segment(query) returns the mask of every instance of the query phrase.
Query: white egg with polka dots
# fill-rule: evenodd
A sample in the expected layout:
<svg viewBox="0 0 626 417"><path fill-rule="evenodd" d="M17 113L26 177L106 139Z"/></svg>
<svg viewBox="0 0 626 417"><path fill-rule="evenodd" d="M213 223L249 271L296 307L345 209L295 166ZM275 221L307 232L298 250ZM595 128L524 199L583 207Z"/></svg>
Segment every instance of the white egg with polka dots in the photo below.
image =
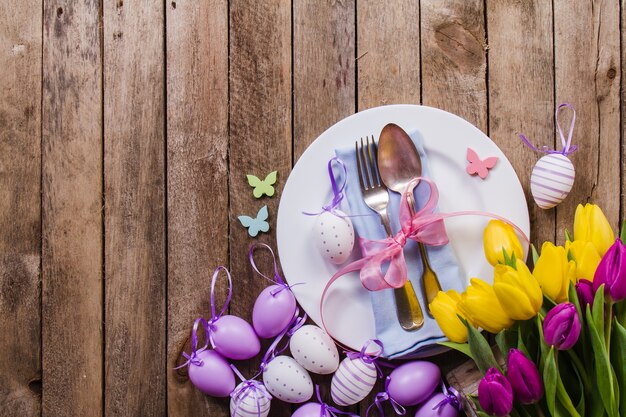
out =
<svg viewBox="0 0 626 417"><path fill-rule="evenodd" d="M287 356L282 355L274 358L267 364L263 373L263 382L265 387L273 397L285 402L292 403L301 403L307 401L312 397L314 387L309 373L292 358Z"/></svg>
<svg viewBox="0 0 626 417"><path fill-rule="evenodd" d="M305 325L296 331L292 336L290 340L290 348L293 358L303 367L312 373L321 374L331 374L336 371L339 365L339 356L337 348L331 337L322 329L314 325Z"/></svg>
<svg viewBox="0 0 626 417"><path fill-rule="evenodd" d="M340 217L346 215L338 209L333 212L325 211L317 217L316 221L313 228L313 236L315 243L323 258L327 261L336 264L342 264L347 260L353 250L355 238L354 237L354 230L352 222L349 217Z"/></svg>

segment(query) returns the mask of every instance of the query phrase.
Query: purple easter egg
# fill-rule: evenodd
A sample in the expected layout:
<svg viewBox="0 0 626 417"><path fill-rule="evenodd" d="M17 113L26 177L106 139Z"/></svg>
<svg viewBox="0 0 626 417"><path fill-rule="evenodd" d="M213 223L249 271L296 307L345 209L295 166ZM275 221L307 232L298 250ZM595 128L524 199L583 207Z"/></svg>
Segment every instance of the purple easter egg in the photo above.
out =
<svg viewBox="0 0 626 417"><path fill-rule="evenodd" d="M321 417L321 404L314 402L310 402L303 405L296 410L292 415L292 417Z"/></svg>
<svg viewBox="0 0 626 417"><path fill-rule="evenodd" d="M295 314L296 306L296 301L292 292L280 285L273 285L264 289L259 295L255 302L253 310L252 319L253 325L257 335L262 338L273 338L283 331L289 324Z"/></svg>
<svg viewBox="0 0 626 417"><path fill-rule="evenodd" d="M235 376L227 361L218 353L214 350L206 350L197 354L196 358L203 362L201 365L189 364L188 373L189 378L195 387L202 392L210 396L217 397L226 397L235 389Z"/></svg>
<svg viewBox="0 0 626 417"><path fill-rule="evenodd" d="M415 415L415 417L458 417L458 410L451 404L447 403L439 407L435 411L434 408L443 401L446 397L443 393L437 392L432 395L429 399L420 406Z"/></svg>
<svg viewBox="0 0 626 417"><path fill-rule="evenodd" d="M213 323L211 336L214 344L214 349L224 357L235 360L244 360L254 358L260 351L260 342L252 327L248 322L238 317L230 315L226 315L221 317Z"/></svg>
<svg viewBox="0 0 626 417"><path fill-rule="evenodd" d="M428 399L435 390L439 383L441 378L441 374L439 369L435 364L425 361L412 361L404 364L395 369L389 376L390 380L388 390L390 397L403 406L411 406L416 405Z"/></svg>

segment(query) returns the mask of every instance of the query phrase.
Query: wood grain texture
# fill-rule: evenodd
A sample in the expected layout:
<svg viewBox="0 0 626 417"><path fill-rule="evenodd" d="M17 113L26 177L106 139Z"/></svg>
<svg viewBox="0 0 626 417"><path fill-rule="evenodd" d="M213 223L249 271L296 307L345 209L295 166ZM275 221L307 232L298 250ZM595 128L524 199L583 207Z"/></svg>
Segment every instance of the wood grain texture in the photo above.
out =
<svg viewBox="0 0 626 417"><path fill-rule="evenodd" d="M357 1L357 38L358 100L357 107L359 111L384 104L417 104L421 103L420 81L420 13L419 2L410 0L396 0L390 8L390 3L382 0Z"/></svg>
<svg viewBox="0 0 626 417"><path fill-rule="evenodd" d="M233 302L230 309L232 313L250 321L253 303L260 292L266 285L266 281L254 274L248 262L248 247L254 241L264 241L275 247L275 220L282 187L291 167L292 144L291 83L291 2L286 0L252 3L242 0L230 0L230 141L229 145L230 247L230 266L234 282ZM269 210L270 233L251 238L237 220L237 216L244 214L254 217L263 205L267 205ZM248 173L264 178L272 170L278 170L275 197L255 199L246 179ZM272 405L272 416L290 416L290 405L275 401ZM259 364L259 359L248 363L243 369L246 377L252 376ZM271 267L268 258L259 253L260 268L266 271Z"/></svg>
<svg viewBox="0 0 626 417"><path fill-rule="evenodd" d="M0 103L0 196L0 282L0 386L0 409L5 416L38 416L40 412L41 388L40 349L41 345L40 286L41 236L40 198L41 164L41 87L42 9L40 0L27 0L14 5L4 1L0 5Z"/></svg>
<svg viewBox="0 0 626 417"><path fill-rule="evenodd" d="M191 326L196 317L209 316L209 277L214 267L228 264L228 172L227 159L228 137L228 5L226 0L211 0L198 2L166 2L167 42L167 94L168 276L168 328L167 332L168 416L186 416L195 415L228 416L227 400L214 401L194 388L186 376L186 370L172 370L180 361L182 351L189 339Z"/></svg>
<svg viewBox="0 0 626 417"><path fill-rule="evenodd" d="M528 2L505 2L490 0L487 4L487 15L489 83L489 133L491 138L503 151L513 166L525 191L528 204L531 226L531 239L536 245L547 240L553 241L555 226L555 210L542 210L535 204L530 192L530 174L533 166L540 156L525 146L517 135L522 133L537 145L553 145L554 132L553 121L554 104L553 99L553 71L552 12L551 3L542 1Z"/></svg>
<svg viewBox="0 0 626 417"><path fill-rule="evenodd" d="M43 415L101 416L103 400L102 383L102 354L103 332L102 299L102 155L101 93L100 14L98 1L71 3L47 0L44 10L43 81L42 198L43 204L42 291L43 397Z"/></svg>
<svg viewBox="0 0 626 417"><path fill-rule="evenodd" d="M317 136L336 122L354 113L355 107L355 0L316 3L304 0L294 1L293 10L294 42L293 46L294 68L294 156L296 160Z"/></svg>
<svg viewBox="0 0 626 417"><path fill-rule="evenodd" d="M113 416L166 415L166 360L165 285L166 281L165 240L164 51L164 11L162 2L107 0L104 4L104 44L105 220L105 414Z"/></svg>
<svg viewBox="0 0 626 417"><path fill-rule="evenodd" d="M445 1L431 0L422 0L420 4L421 10L422 88L422 104L443 109L459 115L475 125L484 132L488 132L486 74L487 66L484 9L484 0L449 0Z"/></svg>
<svg viewBox="0 0 626 417"><path fill-rule="evenodd" d="M557 209L557 237L562 243L564 229L572 227L575 209L579 203L592 202L600 205L612 226L617 229L620 206L619 198L620 156L618 151L620 144L620 55L619 3L598 1L570 1L554 0L555 48L555 91L556 103L570 102L577 110L577 122L572 142L580 146L580 151L570 155L575 168L582 170L583 175L577 174L573 190L568 197ZM564 118L562 123L567 127L569 122Z"/></svg>

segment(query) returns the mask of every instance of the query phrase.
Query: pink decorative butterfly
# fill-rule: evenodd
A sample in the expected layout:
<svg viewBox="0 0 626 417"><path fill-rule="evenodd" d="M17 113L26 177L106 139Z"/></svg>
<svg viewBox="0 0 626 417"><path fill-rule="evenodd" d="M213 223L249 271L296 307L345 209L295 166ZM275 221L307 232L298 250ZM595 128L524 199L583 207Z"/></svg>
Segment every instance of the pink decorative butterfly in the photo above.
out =
<svg viewBox="0 0 626 417"><path fill-rule="evenodd" d="M477 154L473 149L469 148L467 150L467 159L469 162L466 168L466 172L471 175L477 175L483 180L488 176L489 170L493 168L496 164L499 158L497 157L488 157L482 161Z"/></svg>

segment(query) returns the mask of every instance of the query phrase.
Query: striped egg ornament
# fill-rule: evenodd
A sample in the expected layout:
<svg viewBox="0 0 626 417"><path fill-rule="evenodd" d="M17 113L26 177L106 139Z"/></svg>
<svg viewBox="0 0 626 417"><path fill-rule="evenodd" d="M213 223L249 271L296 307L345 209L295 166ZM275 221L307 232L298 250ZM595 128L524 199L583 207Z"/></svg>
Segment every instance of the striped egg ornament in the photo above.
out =
<svg viewBox="0 0 626 417"><path fill-rule="evenodd" d="M255 381L254 386L250 386L249 382L245 381L236 387L231 395L230 406L230 413L231 417L267 417L269 413L271 404L271 397L262 383Z"/></svg>
<svg viewBox="0 0 626 417"><path fill-rule="evenodd" d="M341 406L346 406L356 404L365 398L371 391L377 379L377 371L375 367L372 363L367 363L360 357L353 358L347 357L341 363L333 376L331 384L331 396L334 402Z"/></svg>
<svg viewBox="0 0 626 417"><path fill-rule="evenodd" d="M569 193L574 183L575 175L574 166L567 156L557 153L552 153L544 156L538 160L531 173L531 193L537 205L543 209L549 209L554 207L563 201Z"/></svg>

